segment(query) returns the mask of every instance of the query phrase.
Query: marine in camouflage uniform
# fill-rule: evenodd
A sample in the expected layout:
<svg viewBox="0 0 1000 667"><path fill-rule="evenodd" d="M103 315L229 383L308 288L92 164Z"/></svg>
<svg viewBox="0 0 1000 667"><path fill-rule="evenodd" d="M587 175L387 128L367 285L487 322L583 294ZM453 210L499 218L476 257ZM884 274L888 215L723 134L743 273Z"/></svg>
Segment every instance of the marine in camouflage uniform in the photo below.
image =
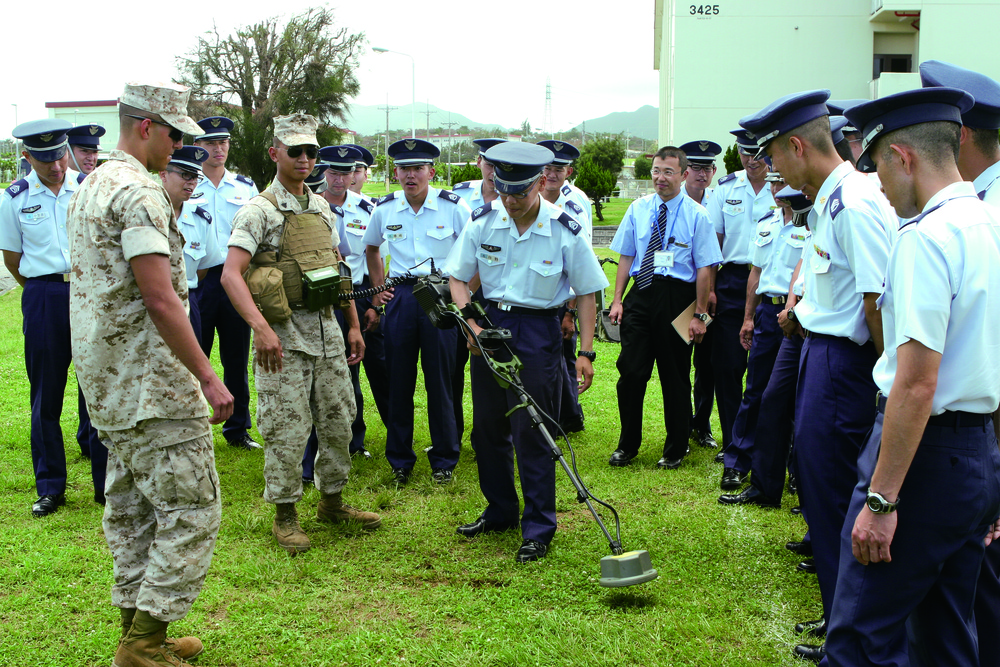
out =
<svg viewBox="0 0 1000 667"><path fill-rule="evenodd" d="M165 167L173 150L180 147L181 131L198 134L200 129L185 115L189 89L128 83L121 99L121 140L106 164L85 180L69 204L67 223L71 262L70 318L74 362L93 423L109 450L103 529L114 560L113 604L121 608L124 634L115 657L115 667L155 664L181 664L177 657L190 657L202 651L201 643L193 637L165 644L167 623L184 617L201 589L211 560L221 517L221 502L205 396L215 411L212 422L223 419L232 411L232 399L199 347L187 319L187 284L180 235L166 191L149 173Z"/></svg>
<svg viewBox="0 0 1000 667"><path fill-rule="evenodd" d="M265 501L276 505L277 514L273 530L279 545L291 553L308 550L309 540L298 524L295 505L302 497L302 456L313 425L319 439L314 471L315 484L323 496L317 511L320 521L358 520L367 530L380 526L379 515L355 510L340 500L351 466L349 449L356 406L347 363L360 361L364 348L354 304L345 313L352 354L345 356L345 339L329 305L314 312L294 305L289 319L268 324L255 306L243 277L252 258L260 252L279 251L287 213L318 217L325 226L331 258L340 242L328 203L303 185L315 165L316 153L309 159L307 149L318 146L315 136L317 121L304 113L275 118L275 146L268 151L278 164L278 176L263 193L246 204L235 216L222 282L233 304L254 331L254 367L258 404L258 429L265 442Z"/></svg>

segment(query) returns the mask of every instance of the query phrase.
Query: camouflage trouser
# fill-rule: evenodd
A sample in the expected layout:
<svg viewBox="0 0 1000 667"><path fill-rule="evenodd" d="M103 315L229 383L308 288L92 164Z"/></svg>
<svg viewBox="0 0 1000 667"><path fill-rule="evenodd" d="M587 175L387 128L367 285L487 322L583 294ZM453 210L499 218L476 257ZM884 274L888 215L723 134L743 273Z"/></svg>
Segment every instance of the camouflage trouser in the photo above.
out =
<svg viewBox="0 0 1000 667"><path fill-rule="evenodd" d="M346 485L351 465L348 445L352 437L351 424L357 411L345 356L341 354L331 357L316 357L286 349L282 362L284 368L278 373L265 373L254 363L256 388L258 395L257 423L259 431L265 442L264 453L265 500L270 503L298 502L302 496L302 459L312 425L316 427L318 443L314 472L315 485L322 493L336 493Z"/></svg>
<svg viewBox="0 0 1000 667"><path fill-rule="evenodd" d="M211 561L221 518L221 500L210 427L206 417L187 420L148 419L127 430L100 432L100 437L108 446L109 453L105 494L104 531L114 562L113 605L120 607L140 609L163 621L173 621L184 617L199 594Z"/></svg>

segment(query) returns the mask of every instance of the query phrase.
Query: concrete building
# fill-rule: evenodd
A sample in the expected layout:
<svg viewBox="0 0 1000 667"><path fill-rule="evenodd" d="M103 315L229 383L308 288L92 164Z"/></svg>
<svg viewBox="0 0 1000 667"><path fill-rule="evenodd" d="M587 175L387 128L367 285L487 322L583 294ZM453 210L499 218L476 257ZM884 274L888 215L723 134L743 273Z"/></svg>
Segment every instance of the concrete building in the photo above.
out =
<svg viewBox="0 0 1000 667"><path fill-rule="evenodd" d="M101 137L101 150L100 154L102 158L117 146L119 135L118 100L98 100L93 101L46 102L45 106L48 110L49 118L56 118L67 121L74 126L93 124L98 124L106 129L106 134Z"/></svg>
<svg viewBox="0 0 1000 667"><path fill-rule="evenodd" d="M654 67L660 74L659 145L676 145L696 139L709 139L729 148L734 142L729 130L738 127L738 119L789 93L819 88L831 89L833 99L874 99L920 86L918 67L923 60L939 59L978 71L1000 80L1000 51L991 47L1000 18L1000 3L995 0L750 0L721 0L712 4L675 0L655 0L654 31ZM719 176L727 173L719 161Z"/></svg>

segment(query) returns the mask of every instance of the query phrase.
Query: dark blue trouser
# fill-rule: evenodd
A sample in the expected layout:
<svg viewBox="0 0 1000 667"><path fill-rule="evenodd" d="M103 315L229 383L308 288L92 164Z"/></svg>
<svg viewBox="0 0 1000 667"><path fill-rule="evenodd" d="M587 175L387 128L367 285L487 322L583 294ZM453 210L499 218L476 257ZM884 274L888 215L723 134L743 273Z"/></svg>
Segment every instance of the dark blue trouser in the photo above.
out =
<svg viewBox="0 0 1000 667"><path fill-rule="evenodd" d="M783 493L786 465L788 458L795 415L795 393L798 377L800 356L803 340L799 335L782 339L768 382L761 399L759 414L764 417L757 422L751 465L751 484L765 496L773 500L780 500Z"/></svg>
<svg viewBox="0 0 1000 667"><path fill-rule="evenodd" d="M1000 626L1000 540L994 540L986 549L977 585L974 609L977 627L980 658L979 666L984 667L995 664L1000 652L1000 632L997 631Z"/></svg>
<svg viewBox="0 0 1000 667"><path fill-rule="evenodd" d="M30 443L38 496L65 493L67 481L66 457L60 423L69 367L72 357L69 315L69 284L60 280L33 279L27 280L22 293L22 306L25 364L30 387L31 422ZM92 427L82 392L78 388L78 405L79 423L77 438L82 454L90 457L95 500L103 503L107 460L107 450Z"/></svg>
<svg viewBox="0 0 1000 667"><path fill-rule="evenodd" d="M423 371L427 402L428 419L432 448L428 455L432 469L454 469L459 459L460 445L455 421L451 382L455 363L457 329L434 328L412 293L412 285L400 285L395 288L395 296L387 305L383 323L385 336L387 369L391 380L389 396L389 421L387 428L386 457L392 468L412 469L417 458L413 450L414 412L414 397L416 386L418 357Z"/></svg>
<svg viewBox="0 0 1000 667"><path fill-rule="evenodd" d="M755 438L763 394L768 384L780 346L784 337L776 317L785 306L762 301L755 310L752 345L748 356L746 384L742 400L735 419L730 444L724 451L724 467L736 469L743 473L750 472L752 454L755 448Z"/></svg>
<svg viewBox="0 0 1000 667"><path fill-rule="evenodd" d="M583 419L583 411L579 401L579 396L576 367L577 334L575 330L570 339L562 339L562 352L565 362L566 374L560 402L560 413L557 418L560 424ZM558 316L561 322L568 309L564 307L559 309Z"/></svg>
<svg viewBox="0 0 1000 667"><path fill-rule="evenodd" d="M744 265L727 264L718 270L716 285L717 306L716 316L709 328L713 328L712 366L714 375L716 398L722 434L722 446L727 448L732 439L733 429L743 393L743 380L747 367L748 352L743 349L740 340L740 333L744 319L749 269Z"/></svg>
<svg viewBox="0 0 1000 667"><path fill-rule="evenodd" d="M840 537L852 492L858 480L857 458L875 419L877 388L872 377L876 356L874 345L870 340L862 347L847 338L812 334L803 343L796 399L795 445L797 478L800 484L799 496L805 517L808 523L823 606L823 617L828 620L834 597L840 560Z"/></svg>
<svg viewBox="0 0 1000 667"><path fill-rule="evenodd" d="M189 318L198 344L201 346L202 342L202 320L200 310L201 285L195 288L189 288Z"/></svg>
<svg viewBox="0 0 1000 667"><path fill-rule="evenodd" d="M556 529L555 461L543 435L534 428L525 410L519 409L508 418L505 413L519 403L513 392L500 386L481 357L472 356L473 437L482 492L488 503L483 516L490 522L517 523L519 503L514 480L513 458L515 452L524 501L521 529L523 538L550 544ZM523 364L520 377L526 391L538 404L539 410L557 419L565 372L560 325L556 316L505 313L491 306L487 314L494 326L509 329L512 335L510 346ZM504 361L505 351L500 351L495 358Z"/></svg>
<svg viewBox="0 0 1000 667"><path fill-rule="evenodd" d="M693 398L694 409L691 422L692 429L707 433L711 433L711 416L714 405L715 382L711 356L711 352L714 339L714 327L709 325L701 343L693 344L693 359L694 375Z"/></svg>
<svg viewBox="0 0 1000 667"><path fill-rule="evenodd" d="M862 510L882 440L883 417L880 413L858 461L859 474L841 535L839 576L831 613L826 645L829 665L857 667L873 666L888 667L959 665L973 667L980 664L973 607L977 580L984 553L983 540L989 525L1000 515L1000 452L988 415L976 426L945 426L928 424L899 493L898 523L890 547L891 561L863 566L852 555L851 533L858 513ZM1000 656L984 654L982 664L996 665ZM999 627L984 629L996 635Z"/></svg>
<svg viewBox="0 0 1000 667"><path fill-rule="evenodd" d="M211 356L216 330L219 338L219 354L224 373L223 382L234 398L233 414L223 425L223 436L227 439L239 438L251 429L249 402L248 368L251 337L251 329L234 307L220 282L222 265L210 269L199 285L201 291L199 306L202 324L201 345L206 356Z"/></svg>

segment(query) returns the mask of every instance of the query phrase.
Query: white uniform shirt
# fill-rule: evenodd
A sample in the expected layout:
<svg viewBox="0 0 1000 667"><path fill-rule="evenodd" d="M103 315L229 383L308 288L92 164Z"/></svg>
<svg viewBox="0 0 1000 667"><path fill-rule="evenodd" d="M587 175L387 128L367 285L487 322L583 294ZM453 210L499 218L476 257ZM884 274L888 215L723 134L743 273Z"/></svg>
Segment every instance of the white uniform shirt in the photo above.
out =
<svg viewBox="0 0 1000 667"><path fill-rule="evenodd" d="M569 215L540 197L541 204L535 221L523 234L519 234L515 223L502 207L494 209L492 204L483 205L471 218L448 257L445 272L467 283L478 271L485 298L509 305L541 309L558 308L571 297L571 289L578 294L589 294L605 288L609 283L582 231L582 226Z"/></svg>
<svg viewBox="0 0 1000 667"><path fill-rule="evenodd" d="M967 181L944 187L926 203L923 213L902 229L890 255L884 293L879 300L883 322L885 351L876 364L873 374L876 383L884 394L891 393L897 366L897 348L909 340L915 340L942 355L931 413L936 415L948 410L985 414L993 412L1000 402L1000 298L1000 211L979 201L976 189Z"/></svg>
<svg viewBox="0 0 1000 667"><path fill-rule="evenodd" d="M17 271L26 279L51 274L70 272L70 260L66 224L66 213L70 199L79 187L78 172L67 170L62 184L57 195L41 183L35 171L30 172L25 178L15 182L0 195L0 249L22 254Z"/></svg>
<svg viewBox="0 0 1000 667"><path fill-rule="evenodd" d="M782 296L787 295L795 267L802 256L802 251L812 233L805 227L796 227L790 222L785 224L782 209L778 208L758 223L751 263L762 269L756 295Z"/></svg>
<svg viewBox="0 0 1000 667"><path fill-rule="evenodd" d="M765 183L759 192L755 192L744 169L721 178L706 207L709 218L713 224L716 233L722 235L722 253L724 263L749 264L751 243L756 230L756 222L763 218L775 204L770 188Z"/></svg>
<svg viewBox="0 0 1000 667"><path fill-rule="evenodd" d="M856 170L849 162L844 162L831 173L818 191L810 219L812 238L803 255L803 265L800 273L804 275L803 296L794 309L803 328L818 333L849 338L861 346L868 341L870 336L864 314L863 293L881 293L892 236L897 224L897 217L885 198L874 186L869 178Z"/></svg>
<svg viewBox="0 0 1000 667"><path fill-rule="evenodd" d="M189 201L205 209L212 217L217 246L219 251L215 258L209 260L212 267L224 264L228 251L228 245L232 230L232 222L237 212L252 198L258 194L258 190L251 179L226 170L217 189L208 177L203 178L195 189Z"/></svg>
<svg viewBox="0 0 1000 667"><path fill-rule="evenodd" d="M178 227L184 239L184 258L187 277L188 289L197 288L199 281L196 271L212 268L212 262L219 252L210 214L206 210L194 203L189 201L183 203L178 221Z"/></svg>
<svg viewBox="0 0 1000 667"><path fill-rule="evenodd" d="M364 238L374 207L372 203L356 193L347 190L347 196L345 202L342 206L332 207L340 240L339 250L351 271L353 285L360 285L367 274L367 268Z"/></svg>

